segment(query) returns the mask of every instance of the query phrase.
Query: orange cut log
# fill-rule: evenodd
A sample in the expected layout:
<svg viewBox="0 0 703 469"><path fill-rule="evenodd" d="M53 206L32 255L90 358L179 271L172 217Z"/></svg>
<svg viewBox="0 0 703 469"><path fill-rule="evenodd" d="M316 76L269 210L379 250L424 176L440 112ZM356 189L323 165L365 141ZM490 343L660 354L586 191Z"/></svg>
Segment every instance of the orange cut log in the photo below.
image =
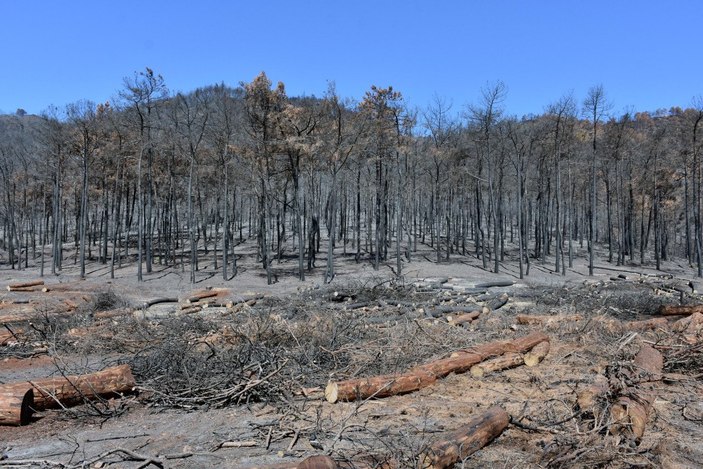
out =
<svg viewBox="0 0 703 469"><path fill-rule="evenodd" d="M672 315L690 315L694 313L703 313L703 305L662 305L659 309L659 314L667 316Z"/></svg>
<svg viewBox="0 0 703 469"><path fill-rule="evenodd" d="M34 396L32 389L27 383L24 388L13 391L4 391L0 389L0 425L15 426L25 425L29 423L31 416L34 411L32 407Z"/></svg>
<svg viewBox="0 0 703 469"><path fill-rule="evenodd" d="M433 444L426 450L421 453L419 459L419 469L442 469L453 467L458 462L466 458L485 446L501 434L511 421L508 413L500 407L496 406L491 408L484 414L472 419L463 427L449 434L441 440Z"/></svg>
<svg viewBox="0 0 703 469"><path fill-rule="evenodd" d="M35 280L37 281L33 281L20 283L9 284L6 289L9 291L15 291L19 289L27 289L36 286L44 285L44 281L42 280Z"/></svg>
<svg viewBox="0 0 703 469"><path fill-rule="evenodd" d="M107 368L98 372L82 375L50 378L0 385L0 393L5 392L15 393L29 387L33 388L34 394L34 401L33 406L35 410L40 410L80 404L86 399L94 399L98 397L109 398L132 392L137 385L128 364Z"/></svg>
<svg viewBox="0 0 703 469"><path fill-rule="evenodd" d="M332 403L339 401L351 401L373 397L379 398L416 391L432 384L437 379L443 378L452 373L463 373L471 369L471 367L489 358L501 355L505 353L523 353L529 351L536 345L550 339L545 334L536 332L510 341L497 341L463 350L454 353L448 358L441 359L413 368L405 373L347 380L339 382L330 382L325 389L325 398Z"/></svg>

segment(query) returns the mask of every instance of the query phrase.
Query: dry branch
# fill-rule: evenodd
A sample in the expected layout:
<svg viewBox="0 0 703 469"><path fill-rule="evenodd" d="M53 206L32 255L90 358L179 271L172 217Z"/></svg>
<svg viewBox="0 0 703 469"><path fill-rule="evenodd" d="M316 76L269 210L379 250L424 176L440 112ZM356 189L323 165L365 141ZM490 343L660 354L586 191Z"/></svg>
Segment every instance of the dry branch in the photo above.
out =
<svg viewBox="0 0 703 469"><path fill-rule="evenodd" d="M87 399L94 399L98 397L108 397L119 396L124 393L132 392L136 386L130 367L126 364L109 368L90 374L41 379L27 382L20 382L0 385L0 393L6 392L17 393L28 387L34 388L34 409L39 410L80 404Z"/></svg>
<svg viewBox="0 0 703 469"><path fill-rule="evenodd" d="M29 385L25 385L24 389L19 389L11 391L3 391L0 387L0 425L20 426L29 423L33 411L32 404L33 406L34 393Z"/></svg>
<svg viewBox="0 0 703 469"><path fill-rule="evenodd" d="M449 434L441 440L433 444L426 450L421 453L419 459L419 469L440 469L452 467L458 462L466 458L486 445L501 434L510 422L510 417L507 412L500 407L496 406L491 408L484 414L472 419L463 427Z"/></svg>

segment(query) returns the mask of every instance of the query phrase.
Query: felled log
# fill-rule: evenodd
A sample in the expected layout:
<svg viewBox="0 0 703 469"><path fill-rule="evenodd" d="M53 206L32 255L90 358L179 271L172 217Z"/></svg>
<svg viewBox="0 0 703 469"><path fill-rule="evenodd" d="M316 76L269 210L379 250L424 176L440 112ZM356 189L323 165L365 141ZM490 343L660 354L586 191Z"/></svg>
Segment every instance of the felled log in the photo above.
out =
<svg viewBox="0 0 703 469"><path fill-rule="evenodd" d="M194 305L184 308L182 308L180 312L182 314L191 314L199 312L202 310L202 306L198 305Z"/></svg>
<svg viewBox="0 0 703 469"><path fill-rule="evenodd" d="M32 388L27 383L23 388L11 391L4 391L0 388L0 425L13 426L25 425L29 423L31 416L34 411L32 407L34 396Z"/></svg>
<svg viewBox="0 0 703 469"><path fill-rule="evenodd" d="M162 298L158 298L151 300L146 301L142 304L142 308L144 308L145 309L158 304L169 303L178 303L178 298L168 297L164 297Z"/></svg>
<svg viewBox="0 0 703 469"><path fill-rule="evenodd" d="M506 287L511 286L515 283L511 280L498 280L494 281L490 281L476 284L475 288L483 288L502 287Z"/></svg>
<svg viewBox="0 0 703 469"><path fill-rule="evenodd" d="M497 298L496 298L488 302L487 307L488 307L490 311L495 311L501 308L506 304L508 303L509 297L507 293L504 293Z"/></svg>
<svg viewBox="0 0 703 469"><path fill-rule="evenodd" d="M507 354L487 360L471 367L470 372L473 377L482 377L487 374L494 372L512 368L523 365L524 363L524 356L519 353L505 353Z"/></svg>
<svg viewBox="0 0 703 469"><path fill-rule="evenodd" d="M543 341L536 345L528 352L524 354L524 361L525 365L529 367L533 367L540 363L548 354L550 349L550 341Z"/></svg>
<svg viewBox="0 0 703 469"><path fill-rule="evenodd" d="M648 416L656 396L654 390L646 383L661 379L663 366L663 358L660 352L645 343L632 361L635 367L633 380L638 381L636 385L627 388L617 399L611 407L611 413L612 423L609 428L610 433L614 435L620 435L634 439L638 444L644 434L646 425L648 421Z"/></svg>
<svg viewBox="0 0 703 469"><path fill-rule="evenodd" d="M340 401L352 401L357 399L380 398L413 392L433 384L437 378L434 374L421 370L412 370L404 374L384 375L367 378L355 379L339 382L329 382L325 389L325 397L328 402L333 403Z"/></svg>
<svg viewBox="0 0 703 469"><path fill-rule="evenodd" d="M480 311L473 311L471 312L454 316L447 316L447 320L449 324L454 325L460 325L470 323L477 319L481 313Z"/></svg>
<svg viewBox="0 0 703 469"><path fill-rule="evenodd" d="M487 359L507 353L523 353L528 351L541 342L549 340L548 336L540 332L535 332L523 337L517 338L511 341L497 341L454 352L448 358L440 359L418 367L435 375L439 378L445 377L451 373L462 373L468 371L473 366Z"/></svg>
<svg viewBox="0 0 703 469"><path fill-rule="evenodd" d="M444 316L448 314L457 314L477 312L480 314L482 307L477 305L455 306L446 306L440 305L425 311L425 317L439 318Z"/></svg>
<svg viewBox="0 0 703 469"><path fill-rule="evenodd" d="M703 305L662 305L659 309L659 314L667 316L676 315L690 315L694 313L703 313Z"/></svg>
<svg viewBox="0 0 703 469"><path fill-rule="evenodd" d="M329 402L334 403L340 401L351 401L373 397L379 398L416 391L432 384L437 379L443 378L451 373L462 373L468 371L473 366L489 358L501 355L505 353L525 353L541 342L550 340L544 333L535 332L526 336L509 341L497 341L454 352L450 357L433 361L416 367L405 373L354 379L338 382L329 382L325 390L325 397Z"/></svg>
<svg viewBox="0 0 703 469"><path fill-rule="evenodd" d="M214 297L218 295L218 291L212 290L206 290L208 291L196 292L186 299L185 303L188 304L196 303L203 299L210 298Z"/></svg>
<svg viewBox="0 0 703 469"><path fill-rule="evenodd" d="M330 457L322 455L315 455L307 458L301 461L264 466L258 466L250 469L395 469L399 467L396 461L390 460L367 462L363 460L345 461L336 461Z"/></svg>
<svg viewBox="0 0 703 469"><path fill-rule="evenodd" d="M31 289L32 287L44 285L44 281L42 280L19 283L10 284L6 287L8 291L24 291L33 291L25 289Z"/></svg>
<svg viewBox="0 0 703 469"><path fill-rule="evenodd" d="M463 427L447 435L442 439L434 443L420 454L419 461L419 469L442 469L452 467L458 462L466 458L488 444L502 433L511 420L507 412L500 407L496 406L491 408L484 414L473 418Z"/></svg>
<svg viewBox="0 0 703 469"><path fill-rule="evenodd" d="M580 321L584 318L580 315L532 315L518 314L516 318L517 323L521 325L548 325L559 322L568 321L573 322Z"/></svg>
<svg viewBox="0 0 703 469"><path fill-rule="evenodd" d="M0 385L0 392L20 392L28 387L34 388L34 401L33 406L35 410L40 410L80 404L86 399L117 397L134 390L136 384L129 365L126 364L108 368L101 371L89 374L50 378Z"/></svg>
<svg viewBox="0 0 703 469"><path fill-rule="evenodd" d="M631 331L641 331L654 330L662 328L668 327L669 323L669 319L666 317L659 317L650 319L637 321L633 321L623 324L624 329Z"/></svg>

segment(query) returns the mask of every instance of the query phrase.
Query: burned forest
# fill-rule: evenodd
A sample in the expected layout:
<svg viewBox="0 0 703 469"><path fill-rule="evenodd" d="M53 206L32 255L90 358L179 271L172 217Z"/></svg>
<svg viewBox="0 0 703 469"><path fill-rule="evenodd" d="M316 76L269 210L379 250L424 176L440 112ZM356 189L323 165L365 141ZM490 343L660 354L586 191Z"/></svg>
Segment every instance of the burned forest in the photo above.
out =
<svg viewBox="0 0 703 469"><path fill-rule="evenodd" d="M149 68L128 77L109 102L80 101L39 114L0 115L0 402L0 467L75 468L220 467L252 469L380 469L494 467L547 468L576 467L699 467L701 459L703 339L702 102L694 100L690 107L616 113L602 85L557 98L536 114L514 117L504 104L509 91L502 82L486 83L471 104L458 106L437 97L426 108L414 108L397 88L372 86L357 100L340 96L333 83L319 96L289 96L282 81L276 84L264 73L233 88L222 84L175 93L160 74Z"/></svg>

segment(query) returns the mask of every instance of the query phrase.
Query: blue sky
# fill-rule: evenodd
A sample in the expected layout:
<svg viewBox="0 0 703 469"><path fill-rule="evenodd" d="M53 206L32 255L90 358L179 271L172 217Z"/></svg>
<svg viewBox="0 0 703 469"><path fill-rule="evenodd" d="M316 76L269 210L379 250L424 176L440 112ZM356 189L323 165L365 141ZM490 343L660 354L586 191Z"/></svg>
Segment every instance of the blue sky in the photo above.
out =
<svg viewBox="0 0 703 469"><path fill-rule="evenodd" d="M571 91L580 102L591 85L602 83L616 113L630 106L641 111L689 105L694 96L703 94L703 41L700 37L703 3L699 1L603 0L443 1L248 1L74 1L0 0L0 51L0 111L11 114L19 107L36 114L52 104L59 106L81 99L104 101L116 95L124 78L148 66L163 75L171 91L187 91L206 85L222 82L232 85L251 80L263 69L274 82L283 80L290 95L323 95L329 81L335 81L339 95L359 99L371 85L395 87L411 106L425 107L436 94L452 102L457 113L479 97L481 86L500 79L509 87L505 105L508 114L542 113L546 105Z"/></svg>

